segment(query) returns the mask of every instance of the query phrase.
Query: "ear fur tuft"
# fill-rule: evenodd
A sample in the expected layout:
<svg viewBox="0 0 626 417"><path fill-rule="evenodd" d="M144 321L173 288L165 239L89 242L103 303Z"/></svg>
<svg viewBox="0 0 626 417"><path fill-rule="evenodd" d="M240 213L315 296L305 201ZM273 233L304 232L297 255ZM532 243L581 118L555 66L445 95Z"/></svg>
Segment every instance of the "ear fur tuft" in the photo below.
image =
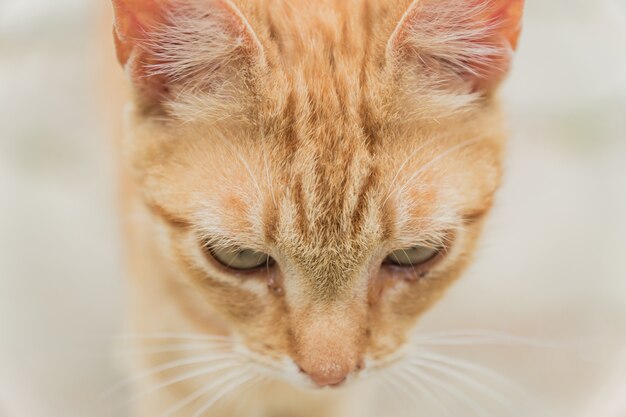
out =
<svg viewBox="0 0 626 417"><path fill-rule="evenodd" d="M524 0L416 0L405 14L393 34L388 44L387 53L388 60L397 66L419 72L421 76L436 84L438 88L462 90L470 92L488 93L495 89L508 71L520 31Z"/></svg>
<svg viewBox="0 0 626 417"><path fill-rule="evenodd" d="M229 0L113 0L115 15L114 34L119 62L126 68L141 98L152 104L186 93L209 92L231 80L247 68L264 60L261 45L246 20Z"/></svg>

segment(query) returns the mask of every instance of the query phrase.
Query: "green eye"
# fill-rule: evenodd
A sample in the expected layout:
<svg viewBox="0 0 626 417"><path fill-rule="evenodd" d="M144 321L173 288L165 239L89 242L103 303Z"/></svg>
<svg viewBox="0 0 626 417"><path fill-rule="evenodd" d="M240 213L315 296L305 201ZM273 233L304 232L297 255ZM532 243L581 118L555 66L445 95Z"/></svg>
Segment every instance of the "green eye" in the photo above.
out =
<svg viewBox="0 0 626 417"><path fill-rule="evenodd" d="M385 263L404 267L408 267L421 265L433 259L439 255L440 250L422 246L416 246L411 248L394 251L388 255L384 262Z"/></svg>
<svg viewBox="0 0 626 417"><path fill-rule="evenodd" d="M223 248L210 248L209 251L213 258L226 267L234 270L243 271L253 270L273 264L273 259L267 254L248 249L246 249L235 247L227 247Z"/></svg>

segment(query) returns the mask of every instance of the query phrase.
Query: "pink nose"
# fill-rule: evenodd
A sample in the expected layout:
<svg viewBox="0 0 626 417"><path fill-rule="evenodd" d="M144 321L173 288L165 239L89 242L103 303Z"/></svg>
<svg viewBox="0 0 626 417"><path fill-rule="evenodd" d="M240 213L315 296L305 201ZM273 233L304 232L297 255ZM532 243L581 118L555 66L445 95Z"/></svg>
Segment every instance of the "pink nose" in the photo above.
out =
<svg viewBox="0 0 626 417"><path fill-rule="evenodd" d="M330 362L324 364L321 366L306 367L300 366L300 370L311 378L315 384L321 387L334 386L338 386L346 380L348 375L356 369L360 368L361 366L357 364L343 364Z"/></svg>
<svg viewBox="0 0 626 417"><path fill-rule="evenodd" d="M313 381L316 384L321 387L332 386L337 386L344 382L347 378L347 374L342 372L338 372L336 373L307 373Z"/></svg>

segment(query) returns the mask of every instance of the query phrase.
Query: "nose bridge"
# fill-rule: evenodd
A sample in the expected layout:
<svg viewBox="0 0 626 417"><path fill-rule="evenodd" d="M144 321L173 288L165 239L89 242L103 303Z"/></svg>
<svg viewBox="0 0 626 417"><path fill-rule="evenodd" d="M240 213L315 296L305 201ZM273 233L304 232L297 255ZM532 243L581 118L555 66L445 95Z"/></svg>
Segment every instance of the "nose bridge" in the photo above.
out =
<svg viewBox="0 0 626 417"><path fill-rule="evenodd" d="M365 329L364 313L354 306L340 306L336 302L334 306L325 306L325 308L310 308L302 310L297 319L298 325L294 327L294 338L293 343L294 359L304 373L308 374L318 385L335 385L342 382L349 374L360 366L363 348Z"/></svg>
<svg viewBox="0 0 626 417"><path fill-rule="evenodd" d="M364 248L350 246L343 242L336 242L332 239L321 237L315 246L304 251L308 254L307 258L301 262L298 279L305 289L307 301L316 306L319 317L331 316L340 310L355 310L354 304L357 298L363 297L366 281L363 270L364 265L363 258Z"/></svg>

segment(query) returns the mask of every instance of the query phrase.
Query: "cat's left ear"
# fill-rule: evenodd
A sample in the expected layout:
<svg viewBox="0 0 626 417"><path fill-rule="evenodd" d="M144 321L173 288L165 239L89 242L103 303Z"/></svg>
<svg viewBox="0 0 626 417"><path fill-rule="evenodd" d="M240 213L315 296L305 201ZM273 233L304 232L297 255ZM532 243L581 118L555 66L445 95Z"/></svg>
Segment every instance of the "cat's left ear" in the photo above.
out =
<svg viewBox="0 0 626 417"><path fill-rule="evenodd" d="M393 33L387 47L387 61L403 70L415 71L436 84L437 88L468 91L485 94L492 92L500 83L509 70L513 54L517 46L523 12L524 0L415 0L403 17Z"/></svg>
<svg viewBox="0 0 626 417"><path fill-rule="evenodd" d="M114 36L118 59L129 75L137 93L137 97L147 105L154 106L180 95L181 91L189 90L209 92L225 84L255 65L265 61L261 44L241 12L228 0L112 0L115 14Z"/></svg>

